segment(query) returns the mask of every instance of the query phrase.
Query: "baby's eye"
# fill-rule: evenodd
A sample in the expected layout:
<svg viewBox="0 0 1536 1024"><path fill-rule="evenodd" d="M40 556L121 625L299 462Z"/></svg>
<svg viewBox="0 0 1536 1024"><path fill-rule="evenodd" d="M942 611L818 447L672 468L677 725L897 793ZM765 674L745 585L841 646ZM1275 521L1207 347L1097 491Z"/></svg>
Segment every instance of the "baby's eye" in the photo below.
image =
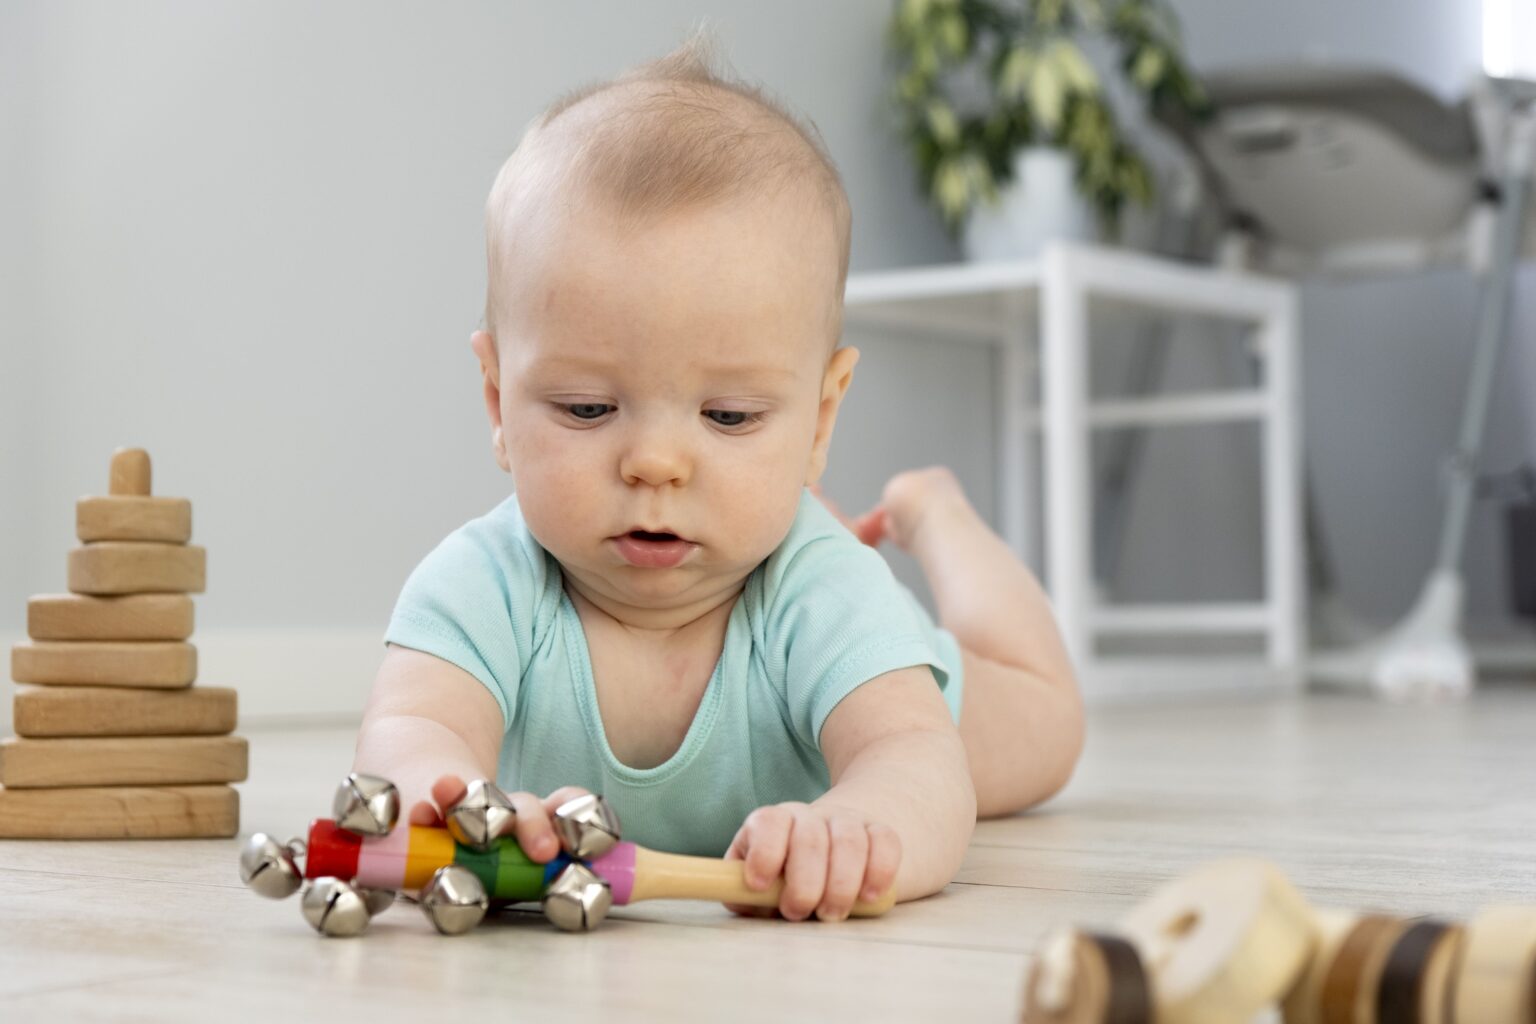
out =
<svg viewBox="0 0 1536 1024"><path fill-rule="evenodd" d="M716 410L705 410L704 415L721 427L739 427L756 421L761 418L762 414L738 410L714 409Z"/></svg>
<svg viewBox="0 0 1536 1024"><path fill-rule="evenodd" d="M562 406L566 411L576 418L586 420L593 420L600 418L615 407L609 404L597 403L572 403Z"/></svg>

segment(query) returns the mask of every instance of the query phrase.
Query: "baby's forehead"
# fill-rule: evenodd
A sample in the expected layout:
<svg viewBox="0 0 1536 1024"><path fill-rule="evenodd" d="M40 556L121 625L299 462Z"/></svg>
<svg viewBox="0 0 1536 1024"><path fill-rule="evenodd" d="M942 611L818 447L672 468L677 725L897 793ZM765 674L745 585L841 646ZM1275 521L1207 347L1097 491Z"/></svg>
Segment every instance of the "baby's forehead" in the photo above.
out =
<svg viewBox="0 0 1536 1024"><path fill-rule="evenodd" d="M617 83L554 110L528 131L508 167L516 181L499 182L496 191L507 191L524 213L581 203L604 202L635 219L704 204L764 200L783 203L786 210L811 210L834 227L846 205L834 172L800 130L778 113L730 89L707 83L644 80ZM507 220L515 219L512 204L507 205Z"/></svg>

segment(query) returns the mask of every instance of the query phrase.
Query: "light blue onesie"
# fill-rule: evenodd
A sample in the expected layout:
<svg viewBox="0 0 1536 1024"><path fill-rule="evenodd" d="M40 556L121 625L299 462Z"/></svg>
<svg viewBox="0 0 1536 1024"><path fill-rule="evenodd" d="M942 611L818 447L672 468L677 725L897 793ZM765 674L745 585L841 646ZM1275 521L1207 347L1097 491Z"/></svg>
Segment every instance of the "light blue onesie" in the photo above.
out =
<svg viewBox="0 0 1536 1024"><path fill-rule="evenodd" d="M396 604L385 641L428 653L457 665L484 683L501 708L506 728L499 764L499 785L544 794L571 783L605 795L619 815L625 838L655 849L717 856L723 854L746 815L763 804L814 800L830 786L818 740L822 724L839 701L859 685L890 670L929 665L957 722L961 696L959 645L893 576L882 556L855 538L807 491L784 543L751 573L729 617L722 653L679 751L660 766L637 770L618 761L607 743L598 708L586 639L577 611L564 591L559 563L529 534L514 496L449 535L411 574Z"/></svg>

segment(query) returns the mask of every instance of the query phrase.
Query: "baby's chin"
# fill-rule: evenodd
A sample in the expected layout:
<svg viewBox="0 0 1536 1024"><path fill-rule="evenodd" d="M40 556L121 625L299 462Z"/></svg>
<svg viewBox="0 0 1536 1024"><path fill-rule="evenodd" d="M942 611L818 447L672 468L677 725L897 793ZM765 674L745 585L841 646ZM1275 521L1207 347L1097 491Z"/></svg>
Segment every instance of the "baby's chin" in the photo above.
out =
<svg viewBox="0 0 1536 1024"><path fill-rule="evenodd" d="M567 589L574 589L580 597L616 618L634 625L660 625L657 621L633 621L638 620L669 620L664 624L677 625L701 617L722 604L733 602L759 562L727 571L708 571L687 563L671 569L645 569L626 565L586 571L562 564Z"/></svg>

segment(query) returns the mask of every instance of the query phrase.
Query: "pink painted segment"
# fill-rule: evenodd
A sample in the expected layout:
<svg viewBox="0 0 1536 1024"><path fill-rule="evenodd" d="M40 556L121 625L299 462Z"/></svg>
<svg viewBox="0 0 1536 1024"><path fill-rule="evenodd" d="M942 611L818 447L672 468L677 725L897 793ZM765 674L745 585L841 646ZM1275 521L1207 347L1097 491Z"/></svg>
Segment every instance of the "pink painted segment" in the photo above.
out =
<svg viewBox="0 0 1536 1024"><path fill-rule="evenodd" d="M613 903L617 905L626 905L630 900L633 891L636 866L636 844L629 842L620 842L606 854L589 862L591 868L610 884Z"/></svg>
<svg viewBox="0 0 1536 1024"><path fill-rule="evenodd" d="M399 890L405 877L411 832L410 828L402 826L394 829L385 836L365 839L358 854L357 882L364 887Z"/></svg>

